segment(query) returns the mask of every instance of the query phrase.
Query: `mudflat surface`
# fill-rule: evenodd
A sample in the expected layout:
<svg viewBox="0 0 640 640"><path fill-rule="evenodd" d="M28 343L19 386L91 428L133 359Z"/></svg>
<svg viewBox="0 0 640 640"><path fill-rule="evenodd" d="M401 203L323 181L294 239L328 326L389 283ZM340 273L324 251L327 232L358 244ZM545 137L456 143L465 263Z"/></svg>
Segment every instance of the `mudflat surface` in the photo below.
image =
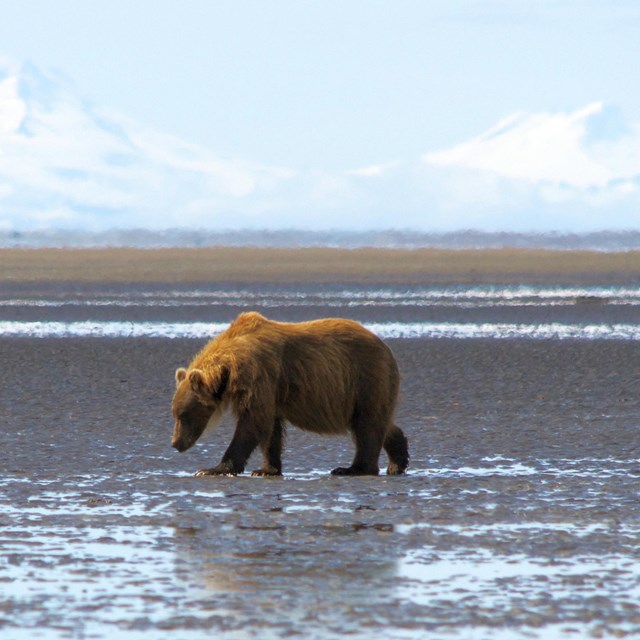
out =
<svg viewBox="0 0 640 640"><path fill-rule="evenodd" d="M245 247L208 247L189 249L142 249L124 248L102 249L0 249L0 281L6 283L40 282L145 283L334 283L428 283L573 282L599 283L637 281L640 270L640 251L612 252L522 249L398 249L364 248L357 249L303 248L272 249Z"/></svg>
<svg viewBox="0 0 640 640"><path fill-rule="evenodd" d="M622 637L640 632L640 395L640 341L609 340L388 340L404 376L398 422L409 436L412 464L406 477L334 478L328 470L351 461L352 447L347 438L322 438L290 428L282 478L194 478L195 469L217 463L232 434L228 421L183 455L170 449L173 373L204 344L199 340L148 338L0 338L0 548L0 638L202 639L207 638L548 638Z"/></svg>

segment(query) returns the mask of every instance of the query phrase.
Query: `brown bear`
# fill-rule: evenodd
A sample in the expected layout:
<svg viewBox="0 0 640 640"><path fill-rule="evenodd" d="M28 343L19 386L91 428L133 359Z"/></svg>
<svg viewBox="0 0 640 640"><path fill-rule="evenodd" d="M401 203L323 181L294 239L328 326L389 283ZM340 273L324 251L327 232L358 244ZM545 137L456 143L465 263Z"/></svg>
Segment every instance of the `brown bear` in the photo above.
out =
<svg viewBox="0 0 640 640"><path fill-rule="evenodd" d="M217 424L225 410L230 409L237 419L235 434L221 461L215 468L198 470L196 475L241 474L252 452L259 445L264 459L263 466L252 475L275 476L282 474L281 454L286 420L301 429L323 434L336 434L350 432L355 443L355 456L351 466L334 468L333 475L375 475L379 473L378 459L383 446L389 458L387 474L403 474L409 463L407 439L401 429L392 422L399 389L399 374L397 364L389 348L380 339L357 322L343 319L325 319L296 323L274 322L255 312L242 314L221 334L208 343L186 369L178 368L175 375L177 387L171 404L175 422L172 444L180 453L192 447L206 428Z"/></svg>

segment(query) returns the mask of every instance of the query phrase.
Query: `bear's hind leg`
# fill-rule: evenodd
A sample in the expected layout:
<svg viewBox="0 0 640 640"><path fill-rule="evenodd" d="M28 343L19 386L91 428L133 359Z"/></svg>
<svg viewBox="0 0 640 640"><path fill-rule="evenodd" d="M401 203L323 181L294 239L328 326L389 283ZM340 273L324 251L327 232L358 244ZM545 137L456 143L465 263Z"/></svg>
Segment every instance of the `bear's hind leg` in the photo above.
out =
<svg viewBox="0 0 640 640"><path fill-rule="evenodd" d="M392 425L386 435L383 445L389 459L387 470L387 475L399 475L405 473L409 463L408 441L405 435L399 427Z"/></svg>
<svg viewBox="0 0 640 640"><path fill-rule="evenodd" d="M331 475L379 475L379 467L378 462L383 443L383 430L376 427L374 423L368 421L363 417L354 420L352 424L352 431L356 449L355 457L350 467L339 467L331 471Z"/></svg>
<svg viewBox="0 0 640 640"><path fill-rule="evenodd" d="M283 423L280 419L276 419L269 439L262 442L261 447L263 455L263 463L261 468L253 471L252 476L282 476L282 470L281 455L285 432Z"/></svg>

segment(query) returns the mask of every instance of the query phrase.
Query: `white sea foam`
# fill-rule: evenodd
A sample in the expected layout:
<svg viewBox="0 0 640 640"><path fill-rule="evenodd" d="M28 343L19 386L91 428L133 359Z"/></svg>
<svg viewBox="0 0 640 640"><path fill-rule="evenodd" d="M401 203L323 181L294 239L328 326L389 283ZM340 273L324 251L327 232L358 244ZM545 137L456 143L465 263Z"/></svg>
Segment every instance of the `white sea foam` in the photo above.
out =
<svg viewBox="0 0 640 640"><path fill-rule="evenodd" d="M450 338L461 339L482 338L505 339L603 339L640 340L640 324L592 324L586 325L553 323L539 324L486 323L364 323L368 328L383 339L406 338L429 338L433 339ZM183 338L206 339L218 334L227 327L228 323L139 322L105 321L56 322L42 321L27 322L13 321L1 321L0 326L0 337L23 337L46 338L56 337L143 338Z"/></svg>

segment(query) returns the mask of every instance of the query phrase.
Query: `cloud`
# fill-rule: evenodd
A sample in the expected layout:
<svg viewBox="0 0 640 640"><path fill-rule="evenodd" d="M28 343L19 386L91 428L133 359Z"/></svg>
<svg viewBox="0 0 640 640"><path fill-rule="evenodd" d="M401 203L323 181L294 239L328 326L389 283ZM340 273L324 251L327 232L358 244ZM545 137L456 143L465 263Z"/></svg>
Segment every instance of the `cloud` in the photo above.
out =
<svg viewBox="0 0 640 640"><path fill-rule="evenodd" d="M0 134L5 134L14 131L19 127L25 116L25 107L24 102L17 97L17 77L9 77L0 82Z"/></svg>
<svg viewBox="0 0 640 640"><path fill-rule="evenodd" d="M384 163L371 165L353 170L347 172L347 175L363 177L367 178L370 177L380 177L388 173L400 165L400 161L395 161Z"/></svg>

